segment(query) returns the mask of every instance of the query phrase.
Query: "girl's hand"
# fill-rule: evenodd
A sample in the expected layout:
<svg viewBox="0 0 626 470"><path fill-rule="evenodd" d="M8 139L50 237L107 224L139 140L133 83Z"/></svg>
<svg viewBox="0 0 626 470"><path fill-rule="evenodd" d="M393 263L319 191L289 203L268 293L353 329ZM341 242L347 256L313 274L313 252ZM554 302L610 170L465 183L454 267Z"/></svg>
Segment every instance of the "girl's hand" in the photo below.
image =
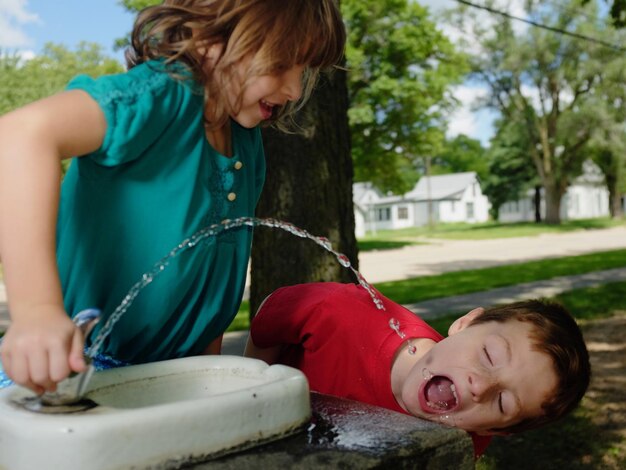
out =
<svg viewBox="0 0 626 470"><path fill-rule="evenodd" d="M72 371L81 372L86 369L83 353L84 338L82 332L75 325L63 309L57 306L45 306L47 307L32 308L15 316L4 338L0 351L3 367L6 373L15 383L28 388L38 394L56 390L57 383L66 378Z"/></svg>

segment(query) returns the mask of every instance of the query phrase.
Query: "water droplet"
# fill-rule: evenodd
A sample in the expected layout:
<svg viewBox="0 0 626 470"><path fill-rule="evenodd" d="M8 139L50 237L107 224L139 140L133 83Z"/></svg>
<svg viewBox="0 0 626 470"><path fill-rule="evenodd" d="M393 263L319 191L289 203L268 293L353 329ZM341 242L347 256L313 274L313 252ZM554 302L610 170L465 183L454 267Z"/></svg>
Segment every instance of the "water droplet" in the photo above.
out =
<svg viewBox="0 0 626 470"><path fill-rule="evenodd" d="M351 263L349 259L346 255L341 254L337 256L337 259L342 266L346 267L350 267L351 265Z"/></svg>

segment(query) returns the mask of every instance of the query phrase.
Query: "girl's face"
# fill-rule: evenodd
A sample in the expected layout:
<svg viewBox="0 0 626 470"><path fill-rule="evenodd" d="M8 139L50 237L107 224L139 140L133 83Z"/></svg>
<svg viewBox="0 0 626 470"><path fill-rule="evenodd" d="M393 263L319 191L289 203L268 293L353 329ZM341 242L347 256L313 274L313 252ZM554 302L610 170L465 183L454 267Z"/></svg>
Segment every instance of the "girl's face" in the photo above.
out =
<svg viewBox="0 0 626 470"><path fill-rule="evenodd" d="M246 128L252 128L264 121L270 119L276 110L290 101L298 101L302 94L302 76L305 69L305 65L296 65L289 69L262 75L253 76L247 79L247 86L243 87L254 59L252 55L245 58L236 65L231 77L223 80L220 89L227 106L229 116L242 126ZM210 66L214 66L221 55L223 45L213 45L205 52Z"/></svg>
<svg viewBox="0 0 626 470"><path fill-rule="evenodd" d="M253 77L241 96L240 106L237 110L232 104L233 99L237 100L238 96L228 96L228 101L231 105L230 115L237 123L246 128L253 128L262 122L271 118L275 111L290 101L297 101L302 96L302 77L305 67L304 65L297 65L287 70L262 76ZM239 67L246 67L243 62Z"/></svg>

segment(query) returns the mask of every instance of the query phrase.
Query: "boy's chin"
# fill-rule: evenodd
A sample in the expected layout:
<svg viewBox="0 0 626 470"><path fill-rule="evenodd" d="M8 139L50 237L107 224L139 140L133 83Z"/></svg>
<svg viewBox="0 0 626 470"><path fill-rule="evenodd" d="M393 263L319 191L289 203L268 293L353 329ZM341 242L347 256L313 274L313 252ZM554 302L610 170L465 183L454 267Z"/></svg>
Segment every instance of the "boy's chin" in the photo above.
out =
<svg viewBox="0 0 626 470"><path fill-rule="evenodd" d="M478 431L469 431L467 432L472 432L477 435L482 436L509 436L513 433L508 432L493 430L482 430Z"/></svg>

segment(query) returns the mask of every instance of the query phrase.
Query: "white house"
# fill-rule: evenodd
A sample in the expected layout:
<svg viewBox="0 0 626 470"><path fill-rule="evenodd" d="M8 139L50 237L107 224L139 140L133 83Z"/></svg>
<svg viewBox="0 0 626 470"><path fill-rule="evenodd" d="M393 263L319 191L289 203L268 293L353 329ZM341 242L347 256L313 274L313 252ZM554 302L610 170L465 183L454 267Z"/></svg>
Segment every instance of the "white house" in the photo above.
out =
<svg viewBox="0 0 626 470"><path fill-rule="evenodd" d="M561 201L560 212L561 220L568 220L592 218L609 216L609 193L604 182L603 174L597 165L587 160L583 166L583 174L574 180L568 188ZM526 194L525 197L505 203L500 207L499 216L499 222L535 221L534 190L530 189ZM540 209L542 218L545 217L545 202L542 188L541 193Z"/></svg>
<svg viewBox="0 0 626 470"><path fill-rule="evenodd" d="M422 177L413 189L403 195L384 195L370 183L355 183L353 187L353 198L355 215L356 235L361 238L367 232L374 232L378 230L389 230L427 225L430 219L434 222L487 222L489 205L488 199L482 193L476 172L466 172L426 177Z"/></svg>

